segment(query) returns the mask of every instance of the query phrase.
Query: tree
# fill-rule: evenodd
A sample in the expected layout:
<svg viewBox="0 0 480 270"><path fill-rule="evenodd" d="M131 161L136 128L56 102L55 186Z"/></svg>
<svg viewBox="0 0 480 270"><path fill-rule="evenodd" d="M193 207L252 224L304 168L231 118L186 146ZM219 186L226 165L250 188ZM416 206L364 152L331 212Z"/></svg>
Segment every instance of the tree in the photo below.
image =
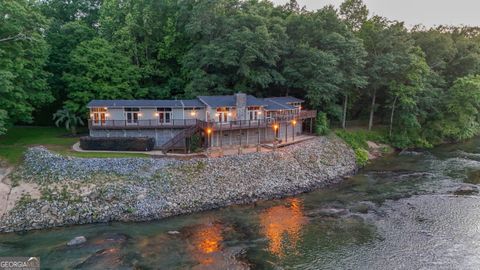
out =
<svg viewBox="0 0 480 270"><path fill-rule="evenodd" d="M340 6L340 14L348 26L354 31L358 31L367 20L368 19L369 11L367 7L362 0L345 0Z"/></svg>
<svg viewBox="0 0 480 270"><path fill-rule="evenodd" d="M266 2L227 0L221 1L204 1L195 6L190 20L186 27L190 38L194 44L183 60L183 68L186 72L188 82L186 86L186 95L193 96L199 94L229 94L240 91L250 93L262 93L271 86L284 84L284 77L278 72L277 67L284 49L284 45L287 38L282 22L277 17L271 17L273 10L273 4Z"/></svg>
<svg viewBox="0 0 480 270"><path fill-rule="evenodd" d="M368 87L370 91L371 102L368 128L370 131L373 125L374 114L377 104L377 99L381 94L384 99L386 93L388 93L390 86L395 84L395 82L404 78L409 69L412 59L411 55L417 51L413 41L402 23L395 22L391 22L379 17L374 17L367 21L360 30L359 35L363 40L368 54L367 58L366 73L369 79Z"/></svg>
<svg viewBox="0 0 480 270"><path fill-rule="evenodd" d="M62 123L64 125L67 130L71 131L73 135L77 135L77 126L82 125L84 125L82 118L69 110L65 108L58 110L57 112L53 114L53 120L55 120L55 124L58 128Z"/></svg>
<svg viewBox="0 0 480 270"><path fill-rule="evenodd" d="M445 117L442 123L444 136L448 139L456 141L467 139L477 135L480 131L480 75L475 76L471 75L456 80L453 85L448 91L445 101Z"/></svg>
<svg viewBox="0 0 480 270"><path fill-rule="evenodd" d="M0 108L4 111L0 119L0 126L4 127L8 127L18 122L23 122L28 123L33 121L32 112L37 108L53 100L46 81L48 74L43 70L48 52L48 47L43 37L42 32L47 26L47 21L40 13L35 3L31 1L23 0L14 1L0 0L0 45Z"/></svg>
<svg viewBox="0 0 480 270"><path fill-rule="evenodd" d="M66 108L71 111L81 113L86 111L86 104L93 99L123 99L140 98L145 96L145 92L141 91L138 87L139 72L137 68L131 64L130 60L122 54L117 52L109 42L101 38L96 38L92 40L82 42L70 55L71 70L63 75L63 80L67 86L68 98L65 102Z"/></svg>

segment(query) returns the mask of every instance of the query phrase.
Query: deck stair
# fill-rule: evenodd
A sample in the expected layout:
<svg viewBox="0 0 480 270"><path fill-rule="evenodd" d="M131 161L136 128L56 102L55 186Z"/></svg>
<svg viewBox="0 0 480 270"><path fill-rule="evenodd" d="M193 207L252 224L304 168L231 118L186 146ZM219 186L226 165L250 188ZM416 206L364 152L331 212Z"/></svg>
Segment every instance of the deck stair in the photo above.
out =
<svg viewBox="0 0 480 270"><path fill-rule="evenodd" d="M190 137L200 130L200 126L198 125L194 125L184 129L183 129L171 139L161 146L161 150L165 153L169 152L171 150L175 147L176 144L185 139Z"/></svg>

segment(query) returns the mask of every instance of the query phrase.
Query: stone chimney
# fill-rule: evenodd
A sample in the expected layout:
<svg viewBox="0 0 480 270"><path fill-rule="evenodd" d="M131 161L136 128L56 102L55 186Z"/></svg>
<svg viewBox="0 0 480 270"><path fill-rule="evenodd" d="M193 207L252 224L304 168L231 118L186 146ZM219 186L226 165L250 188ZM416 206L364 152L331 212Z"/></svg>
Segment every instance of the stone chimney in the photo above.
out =
<svg viewBox="0 0 480 270"><path fill-rule="evenodd" d="M247 108L247 95L244 93L237 93L233 96L235 96L236 104L236 110L237 120L246 120Z"/></svg>

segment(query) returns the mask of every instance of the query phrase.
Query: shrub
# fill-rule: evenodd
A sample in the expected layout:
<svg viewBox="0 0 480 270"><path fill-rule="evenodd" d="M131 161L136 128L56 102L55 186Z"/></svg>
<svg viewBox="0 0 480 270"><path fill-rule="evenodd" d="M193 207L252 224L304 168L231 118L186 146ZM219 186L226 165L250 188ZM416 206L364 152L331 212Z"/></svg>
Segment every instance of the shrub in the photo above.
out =
<svg viewBox="0 0 480 270"><path fill-rule="evenodd" d="M326 135L328 134L330 130L329 129L328 119L326 113L320 112L317 115L317 119L315 125L315 131L317 135Z"/></svg>
<svg viewBox="0 0 480 270"><path fill-rule="evenodd" d="M368 151L362 148L356 148L358 149L354 149L355 154L357 163L360 166L365 166L368 162L369 158L368 155Z"/></svg>
<svg viewBox="0 0 480 270"><path fill-rule="evenodd" d="M190 141L190 151L193 152L199 152L197 151L201 150L202 144L202 139L200 135L196 134L195 134L191 136Z"/></svg>
<svg viewBox="0 0 480 270"><path fill-rule="evenodd" d="M357 164L360 166L365 166L368 162L368 145L367 141L381 142L384 143L387 141L384 136L374 132L362 131L354 131L336 130L336 135L343 139L349 146L351 146L355 153L356 157Z"/></svg>
<svg viewBox="0 0 480 270"><path fill-rule="evenodd" d="M150 151L154 149L155 143L154 138L146 137L88 137L90 136L80 138L80 147L85 150L100 150L123 151Z"/></svg>

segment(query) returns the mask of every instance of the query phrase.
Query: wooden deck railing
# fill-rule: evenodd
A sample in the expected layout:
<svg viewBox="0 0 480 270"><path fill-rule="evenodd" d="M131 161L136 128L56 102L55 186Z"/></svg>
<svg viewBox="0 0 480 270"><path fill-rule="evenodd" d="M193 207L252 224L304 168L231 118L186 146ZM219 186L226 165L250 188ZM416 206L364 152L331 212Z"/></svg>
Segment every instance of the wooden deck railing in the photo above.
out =
<svg viewBox="0 0 480 270"><path fill-rule="evenodd" d="M207 128L227 130L244 129L269 127L276 123L283 123L295 120L302 120L316 117L316 111L302 111L298 114L284 115L276 115L275 117L256 120L236 120L225 122L208 122L196 119L172 119L168 122L159 122L158 119L143 120L139 120L130 123L125 120L102 120L95 121L91 119L87 122L90 129L97 129L101 130L108 129L142 129L165 128L186 128L194 126L197 126L202 129L207 129Z"/></svg>

